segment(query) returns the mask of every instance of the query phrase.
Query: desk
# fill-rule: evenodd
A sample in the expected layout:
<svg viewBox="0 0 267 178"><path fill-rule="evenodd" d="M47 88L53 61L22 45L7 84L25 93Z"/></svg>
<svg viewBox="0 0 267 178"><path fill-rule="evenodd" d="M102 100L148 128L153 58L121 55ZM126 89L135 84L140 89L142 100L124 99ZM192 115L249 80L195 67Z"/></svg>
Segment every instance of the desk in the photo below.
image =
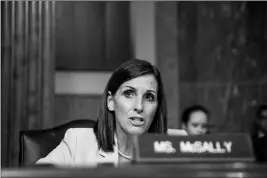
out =
<svg viewBox="0 0 267 178"><path fill-rule="evenodd" d="M154 178L165 178L169 177L188 178L192 178L196 177L201 178L220 178L224 177L231 178L235 177L256 178L267 178L267 164L251 163L185 163L181 163L177 164L138 164L126 165L115 168L111 166L104 167L90 168L68 168L70 169L63 168L45 167L11 168L6 168L2 169L2 178L48 178L52 177L69 178L80 178L91 177L102 178L119 177L131 178L135 177L140 178L145 178L149 177Z"/></svg>

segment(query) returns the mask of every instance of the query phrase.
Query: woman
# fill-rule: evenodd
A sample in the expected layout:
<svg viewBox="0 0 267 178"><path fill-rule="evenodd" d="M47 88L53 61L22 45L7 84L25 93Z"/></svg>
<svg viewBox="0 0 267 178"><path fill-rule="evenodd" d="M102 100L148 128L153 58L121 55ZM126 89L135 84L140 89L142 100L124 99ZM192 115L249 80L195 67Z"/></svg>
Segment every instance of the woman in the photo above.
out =
<svg viewBox="0 0 267 178"><path fill-rule="evenodd" d="M203 135L208 133L208 126L210 115L208 110L202 106L198 105L194 105L190 107L186 108L182 115L182 129L183 129L190 135Z"/></svg>
<svg viewBox="0 0 267 178"><path fill-rule="evenodd" d="M44 158L39 160L37 163L47 163L51 164L81 166L89 165L94 166L100 163L113 163L117 165L120 163L129 162L132 160L134 148L133 141L133 137L137 135L142 135L146 133L156 133L163 134L167 133L167 110L166 101L161 76L157 68L152 65L147 61L134 59L126 62L116 69L109 80L102 96L101 104L98 119L94 129L86 128L75 128L67 130L64 138L60 144L50 153ZM168 133L178 135L186 135L186 131L170 129Z"/></svg>

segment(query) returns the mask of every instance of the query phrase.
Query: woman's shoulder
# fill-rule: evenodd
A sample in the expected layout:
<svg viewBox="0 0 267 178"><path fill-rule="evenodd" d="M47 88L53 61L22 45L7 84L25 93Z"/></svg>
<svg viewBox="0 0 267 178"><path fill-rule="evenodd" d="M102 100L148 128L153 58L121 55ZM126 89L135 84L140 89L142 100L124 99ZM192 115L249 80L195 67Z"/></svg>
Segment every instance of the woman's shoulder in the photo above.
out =
<svg viewBox="0 0 267 178"><path fill-rule="evenodd" d="M167 132L168 135L181 136L183 136L188 135L186 131L185 130L177 129L168 129Z"/></svg>
<svg viewBox="0 0 267 178"><path fill-rule="evenodd" d="M66 131L65 136L66 137L72 140L76 140L80 142L84 142L82 141L86 140L86 142L90 142L91 141L95 142L96 140L96 136L95 136L93 128L71 128Z"/></svg>
<svg viewBox="0 0 267 178"><path fill-rule="evenodd" d="M71 128L66 131L66 136L70 139L68 140L72 140L71 143L74 144L75 144L76 149L80 151L82 150L86 150L86 152L89 150L97 150L97 141L93 128Z"/></svg>
<svg viewBox="0 0 267 178"><path fill-rule="evenodd" d="M85 136L88 138L92 137L96 137L95 136L93 128L70 128L66 131L66 135L72 136L76 136L80 137Z"/></svg>
<svg viewBox="0 0 267 178"><path fill-rule="evenodd" d="M93 128L69 128L66 132L66 133L76 135L81 135L86 134L93 135L94 133L94 132Z"/></svg>

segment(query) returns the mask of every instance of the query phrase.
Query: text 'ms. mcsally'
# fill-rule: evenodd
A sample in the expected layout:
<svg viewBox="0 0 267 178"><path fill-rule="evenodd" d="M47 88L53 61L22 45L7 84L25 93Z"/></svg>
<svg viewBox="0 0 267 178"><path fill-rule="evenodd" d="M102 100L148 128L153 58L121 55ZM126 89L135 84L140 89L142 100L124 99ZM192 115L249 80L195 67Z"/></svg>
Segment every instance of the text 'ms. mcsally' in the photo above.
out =
<svg viewBox="0 0 267 178"><path fill-rule="evenodd" d="M147 134L136 138L135 147L135 162L149 162L192 162L202 162L235 161L255 161L252 148L252 144L249 136L245 134L216 134L212 135L192 136L173 136L153 134Z"/></svg>

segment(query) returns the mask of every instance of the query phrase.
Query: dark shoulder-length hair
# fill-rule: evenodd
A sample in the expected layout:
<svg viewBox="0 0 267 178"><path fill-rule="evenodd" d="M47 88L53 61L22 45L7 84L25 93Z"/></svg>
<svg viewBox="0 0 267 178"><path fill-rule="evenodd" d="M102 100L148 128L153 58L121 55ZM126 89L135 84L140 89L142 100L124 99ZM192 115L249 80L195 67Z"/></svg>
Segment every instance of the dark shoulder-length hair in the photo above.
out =
<svg viewBox="0 0 267 178"><path fill-rule="evenodd" d="M158 99L158 106L153 120L148 130L149 133L167 133L167 108L166 99L165 95L162 81L160 73L158 69L150 63L144 60L134 59L126 62L121 65L114 71L109 80L107 84L101 99L101 103L96 125L95 124L94 130L98 143L99 148L104 151L109 152L113 151L113 145L115 144L114 139L114 133L116 129L114 112L109 111L107 107L107 102L108 92L111 92L111 95L114 95L121 85L125 82L143 75L152 74L156 78L158 85L158 93L157 91Z"/></svg>

